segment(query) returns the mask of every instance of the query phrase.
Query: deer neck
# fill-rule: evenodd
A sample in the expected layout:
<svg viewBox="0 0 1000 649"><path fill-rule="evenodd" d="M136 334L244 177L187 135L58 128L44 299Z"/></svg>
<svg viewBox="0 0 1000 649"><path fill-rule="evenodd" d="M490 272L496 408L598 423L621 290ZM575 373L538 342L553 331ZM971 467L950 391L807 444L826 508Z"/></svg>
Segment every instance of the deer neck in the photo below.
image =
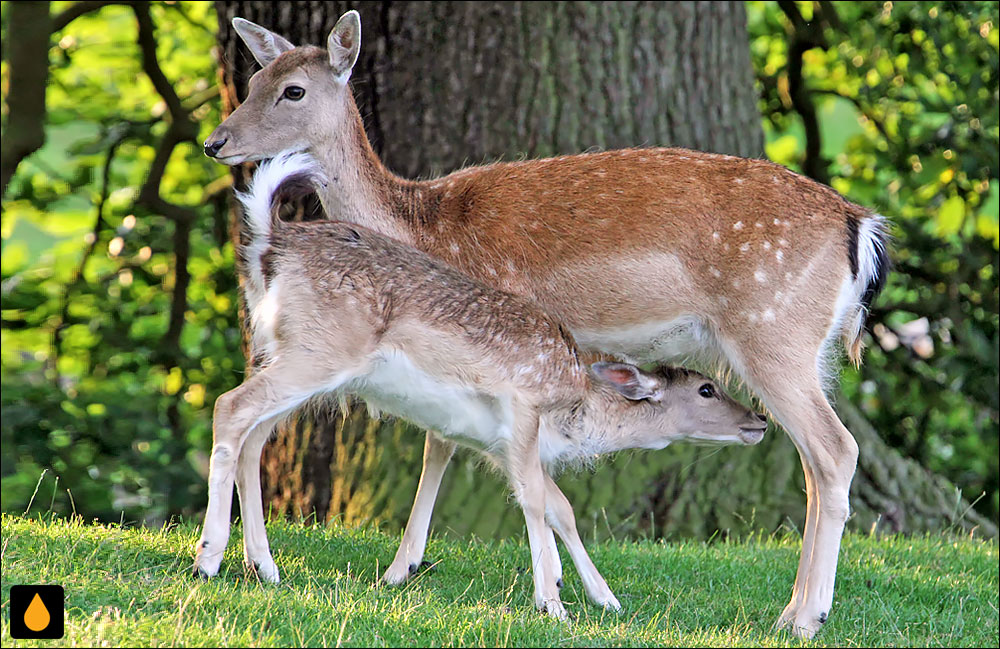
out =
<svg viewBox="0 0 1000 649"><path fill-rule="evenodd" d="M417 238L411 226L419 206L420 183L400 178L386 168L371 147L355 104L350 100L345 119L324 134L312 151L322 166L327 182L317 193L329 219L353 222L412 246Z"/></svg>

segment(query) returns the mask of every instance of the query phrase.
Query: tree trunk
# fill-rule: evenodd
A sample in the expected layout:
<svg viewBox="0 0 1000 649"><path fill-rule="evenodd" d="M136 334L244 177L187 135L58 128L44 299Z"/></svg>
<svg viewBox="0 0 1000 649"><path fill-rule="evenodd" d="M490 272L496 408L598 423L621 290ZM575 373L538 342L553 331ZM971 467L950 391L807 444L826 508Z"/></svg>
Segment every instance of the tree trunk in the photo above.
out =
<svg viewBox="0 0 1000 649"><path fill-rule="evenodd" d="M763 157L763 142L742 3L491 3L218 2L226 107L233 109L256 65L229 25L232 17L241 16L280 33L296 44L323 44L338 16L353 5L362 15L362 51L351 81L372 145L391 170L410 178L435 176L468 164L635 146L678 146L750 157ZM678 445L656 453L624 453L591 472L566 475L559 482L575 505L581 530L603 536L638 531L660 536L707 536L716 531L772 530L787 522L800 529L806 508L801 469L795 449L783 434L773 430L759 447L710 449ZM371 421L358 406L348 414L335 413L285 426L264 453L264 496L273 512L355 522L376 521L395 529L405 523L419 476L423 434L405 423ZM524 525L501 479L478 469L474 454L458 454L447 472L434 517L437 528L486 537L520 532ZM864 454L855 491L856 518L867 526L881 515L886 491L867 468ZM890 506L906 507L907 489ZM943 518L924 515L919 523Z"/></svg>

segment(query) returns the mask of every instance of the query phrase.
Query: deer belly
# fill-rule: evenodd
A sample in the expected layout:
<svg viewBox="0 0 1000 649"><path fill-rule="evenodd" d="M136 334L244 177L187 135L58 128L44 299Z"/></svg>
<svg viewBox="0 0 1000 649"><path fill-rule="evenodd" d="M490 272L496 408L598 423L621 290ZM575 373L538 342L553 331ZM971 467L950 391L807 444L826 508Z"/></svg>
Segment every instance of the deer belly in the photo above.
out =
<svg viewBox="0 0 1000 649"><path fill-rule="evenodd" d="M574 329L572 333L579 346L588 351L599 351L637 363L673 360L692 360L713 354L717 348L712 330L699 318L692 316L683 316L669 320L597 330Z"/></svg>
<svg viewBox="0 0 1000 649"><path fill-rule="evenodd" d="M374 409L388 413L411 422L423 428L433 430L464 445L486 451L507 440L511 429L508 411L500 399L466 386L446 381L430 375L417 366L404 354L397 352L383 352L375 359L370 372L345 387L345 391L356 395L363 399Z"/></svg>

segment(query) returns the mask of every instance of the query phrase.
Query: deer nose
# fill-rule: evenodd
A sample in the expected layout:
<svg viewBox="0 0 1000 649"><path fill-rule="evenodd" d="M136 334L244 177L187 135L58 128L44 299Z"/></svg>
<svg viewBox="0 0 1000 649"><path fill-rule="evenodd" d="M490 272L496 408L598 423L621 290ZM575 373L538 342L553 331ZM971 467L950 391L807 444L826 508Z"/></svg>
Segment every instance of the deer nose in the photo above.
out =
<svg viewBox="0 0 1000 649"><path fill-rule="evenodd" d="M214 158L221 148L225 145L228 140L226 137L222 139L211 142L206 141L204 145L204 150L206 155Z"/></svg>

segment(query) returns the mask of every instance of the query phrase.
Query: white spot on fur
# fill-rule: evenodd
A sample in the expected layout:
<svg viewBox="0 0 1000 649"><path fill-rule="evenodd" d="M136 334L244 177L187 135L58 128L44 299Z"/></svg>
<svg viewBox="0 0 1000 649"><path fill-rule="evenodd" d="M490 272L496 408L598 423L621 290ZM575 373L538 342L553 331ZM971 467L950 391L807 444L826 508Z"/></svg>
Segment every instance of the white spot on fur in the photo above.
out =
<svg viewBox="0 0 1000 649"><path fill-rule="evenodd" d="M779 239L778 242L779 245L783 247L787 246L788 244L787 240L783 239Z"/></svg>
<svg viewBox="0 0 1000 649"><path fill-rule="evenodd" d="M460 252L460 248L457 243L452 243L449 247L451 253L456 255Z"/></svg>
<svg viewBox="0 0 1000 649"><path fill-rule="evenodd" d="M766 274L761 270L759 269L755 271L754 276L755 280L760 283L765 283L767 280Z"/></svg>
<svg viewBox="0 0 1000 649"><path fill-rule="evenodd" d="M740 252L745 252L749 250L750 248L750 243L748 242L744 242L746 243L741 244L739 248Z"/></svg>
<svg viewBox="0 0 1000 649"><path fill-rule="evenodd" d="M733 230L738 231L743 229L744 225L742 221L737 221L733 226Z"/></svg>
<svg viewBox="0 0 1000 649"><path fill-rule="evenodd" d="M717 278L721 277L721 273L718 269L713 266L708 268L710 269L709 270L712 275Z"/></svg>
<svg viewBox="0 0 1000 649"><path fill-rule="evenodd" d="M712 236L713 240L717 242L721 240L721 235L717 232L713 232Z"/></svg>
<svg viewBox="0 0 1000 649"><path fill-rule="evenodd" d="M775 254L778 263L783 263L783 251L779 250L777 250Z"/></svg>
<svg viewBox="0 0 1000 649"><path fill-rule="evenodd" d="M771 309L767 309L764 313L762 317L763 321L768 322L774 322L776 318L775 317L775 312Z"/></svg>
<svg viewBox="0 0 1000 649"><path fill-rule="evenodd" d="M733 181L737 184L741 185L744 183L744 179L742 178L737 178Z"/></svg>
<svg viewBox="0 0 1000 649"><path fill-rule="evenodd" d="M759 222L755 222L755 227L758 228L762 228L763 226L763 224Z"/></svg>
<svg viewBox="0 0 1000 649"><path fill-rule="evenodd" d="M770 242L765 240L762 245L764 250L770 250L772 246Z"/></svg>

